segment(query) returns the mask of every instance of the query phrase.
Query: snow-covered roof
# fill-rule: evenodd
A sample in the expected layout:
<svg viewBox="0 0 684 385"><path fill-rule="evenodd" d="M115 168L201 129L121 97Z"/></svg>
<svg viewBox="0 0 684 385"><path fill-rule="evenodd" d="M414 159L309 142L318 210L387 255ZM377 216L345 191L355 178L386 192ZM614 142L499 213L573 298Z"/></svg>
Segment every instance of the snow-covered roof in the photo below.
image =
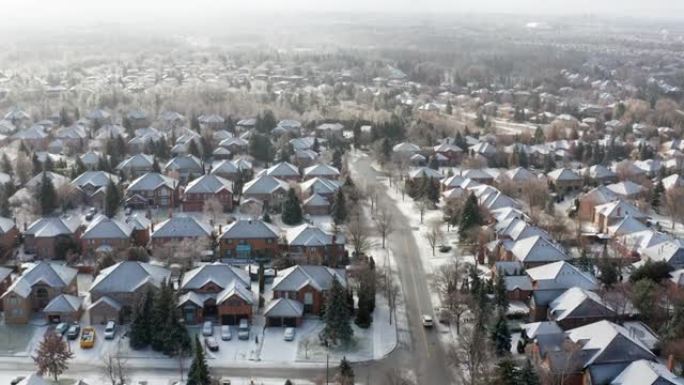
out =
<svg viewBox="0 0 684 385"><path fill-rule="evenodd" d="M179 155L171 159L165 164L163 168L166 172L174 170L199 174L203 172L202 163L199 159L193 155L187 154Z"/></svg>
<svg viewBox="0 0 684 385"><path fill-rule="evenodd" d="M243 194L247 195L254 194L271 194L277 191L282 191L284 192L289 190L289 184L284 181L273 176L263 174L259 176L244 184L243 189Z"/></svg>
<svg viewBox="0 0 684 385"><path fill-rule="evenodd" d="M607 188L617 195L625 197L632 197L640 194L645 191L644 187L628 180L608 185Z"/></svg>
<svg viewBox="0 0 684 385"><path fill-rule="evenodd" d="M84 187L90 185L97 188L106 187L111 180L115 184L119 184L119 177L104 171L86 171L74 179L71 183L76 186L80 187Z"/></svg>
<svg viewBox="0 0 684 385"><path fill-rule="evenodd" d="M83 239L125 239L130 238L133 228L127 224L116 219L111 219L104 215L99 215L91 221L89 225L84 231L81 237Z"/></svg>
<svg viewBox="0 0 684 385"><path fill-rule="evenodd" d="M338 245L343 245L347 242L344 234L335 234L326 232L319 228L319 227L307 224L303 224L286 230L286 237L290 246L303 246L307 247L326 246L332 245L334 243Z"/></svg>
<svg viewBox="0 0 684 385"><path fill-rule="evenodd" d="M310 265L296 265L279 272L279 276L274 279L272 291L297 291L306 286L311 286L319 291L326 291L330 289L334 278L344 287L347 287L346 272L342 269L334 269L326 266Z"/></svg>
<svg viewBox="0 0 684 385"><path fill-rule="evenodd" d="M90 290L91 292L106 293L128 293L136 291L138 288L146 284L150 284L156 287L160 287L163 282L168 280L171 274L169 270L161 266L135 261L123 261L102 270L93 281Z"/></svg>
<svg viewBox="0 0 684 385"><path fill-rule="evenodd" d="M0 234L5 234L10 231L17 226L14 220L9 218L1 217L0 218Z"/></svg>
<svg viewBox="0 0 684 385"><path fill-rule="evenodd" d="M526 334L529 338L533 339L537 336L542 335L555 334L562 333L562 330L555 321L545 321L541 322L528 323L522 326Z"/></svg>
<svg viewBox="0 0 684 385"><path fill-rule="evenodd" d="M573 287L580 287L589 290L595 290L598 286L596 279L591 275L564 261L558 261L525 270L535 284L535 288L540 290L551 289L567 289Z"/></svg>
<svg viewBox="0 0 684 385"><path fill-rule="evenodd" d="M413 179L425 177L431 179L435 179L440 180L445 177L437 171L431 168L425 167L419 167L409 172L409 178Z"/></svg>
<svg viewBox="0 0 684 385"><path fill-rule="evenodd" d="M59 235L73 235L81 224L80 218L76 216L61 216L59 217L44 217L40 218L31 224L24 233L26 235L31 235L37 238L48 238L55 237Z"/></svg>
<svg viewBox="0 0 684 385"><path fill-rule="evenodd" d="M304 169L304 177L311 177L315 176L320 177L335 178L340 176L340 171L336 168L332 166L325 164L318 164L310 166Z"/></svg>
<svg viewBox="0 0 684 385"><path fill-rule="evenodd" d="M551 302L549 306L549 313L557 322L569 318L588 318L599 317L608 318L615 314L614 310L607 304L594 292L578 287L572 287Z"/></svg>
<svg viewBox="0 0 684 385"><path fill-rule="evenodd" d="M37 373L31 373L25 378L20 381L17 385L50 385L50 383Z"/></svg>
<svg viewBox="0 0 684 385"><path fill-rule="evenodd" d="M212 174L205 174L189 182L185 189L185 193L193 193L216 194L223 190L226 190L232 193L232 188L233 184L230 181Z"/></svg>
<svg viewBox="0 0 684 385"><path fill-rule="evenodd" d="M633 362L626 367L609 385L684 385L684 379L675 375L662 364L648 360L642 359Z"/></svg>
<svg viewBox="0 0 684 385"><path fill-rule="evenodd" d="M637 232L643 231L648 229L642 222L636 219L631 216L626 216L621 220L613 226L609 226L608 233L613 236L620 236Z"/></svg>
<svg viewBox="0 0 684 385"><path fill-rule="evenodd" d="M82 299L77 296L66 294L60 294L51 300L46 306L43 310L43 312L50 313L70 313L78 311L80 308L82 303Z"/></svg>
<svg viewBox="0 0 684 385"><path fill-rule="evenodd" d="M226 227L223 233L221 234L220 239L255 239L278 238L280 232L278 228L261 220L238 219Z"/></svg>
<svg viewBox="0 0 684 385"><path fill-rule="evenodd" d="M337 192L341 186L341 184L339 181L323 178L316 177L305 181L300 184L301 190L314 193L325 195L333 194Z"/></svg>
<svg viewBox="0 0 684 385"><path fill-rule="evenodd" d="M632 204L621 199L620 199L607 203L601 205L595 206L596 213L606 216L606 217L621 218L628 216L636 218L644 218L648 217Z"/></svg>
<svg viewBox="0 0 684 385"><path fill-rule="evenodd" d="M420 147L418 145L408 142L404 142L394 145L393 147L393 152L402 153L414 153L420 151Z"/></svg>
<svg viewBox="0 0 684 385"><path fill-rule="evenodd" d="M582 179L576 172L570 169L566 168L562 168L551 171L546 175L555 182L562 181L578 181Z"/></svg>
<svg viewBox="0 0 684 385"><path fill-rule="evenodd" d="M212 229L210 225L200 221L192 216L176 215L167 219L155 226L155 231L151 234L151 238L180 238L203 237L207 237L211 235Z"/></svg>
<svg viewBox="0 0 684 385"><path fill-rule="evenodd" d="M266 308L264 312L264 316L271 318L297 318L303 316L303 305L299 302L295 300L286 298L278 298L271 301Z"/></svg>
<svg viewBox="0 0 684 385"><path fill-rule="evenodd" d="M194 290L203 288L206 284L211 283L224 289L236 282L243 287L250 287L250 279L249 275L246 271L227 264L217 262L215 263L207 264L200 266L185 273L182 280L180 290Z"/></svg>
<svg viewBox="0 0 684 385"><path fill-rule="evenodd" d="M569 260L570 258L560 247L541 236L537 235L516 241L512 249L512 252L515 257L522 262L528 263L533 262L552 262Z"/></svg>
<svg viewBox="0 0 684 385"><path fill-rule="evenodd" d="M298 177L300 176L299 169L294 165L288 162L280 162L265 170L262 172L267 175L278 178Z"/></svg>
<svg viewBox="0 0 684 385"><path fill-rule="evenodd" d="M173 190L178 186L178 182L176 179L154 172L148 172L131 182L127 189L129 191L153 191L157 189L162 186L166 187Z"/></svg>
<svg viewBox="0 0 684 385"><path fill-rule="evenodd" d="M119 170L127 170L132 168L141 169L152 169L154 162L154 156L140 153L132 156L122 161L116 168Z"/></svg>
<svg viewBox="0 0 684 385"><path fill-rule="evenodd" d="M325 198L317 193L312 194L310 197L303 201L302 205L305 207L326 207L330 206L330 202Z"/></svg>
<svg viewBox="0 0 684 385"><path fill-rule="evenodd" d="M73 282L77 274L77 270L62 264L42 261L30 267L18 278L14 281L12 285L8 288L6 293L13 292L25 298L29 296L33 286L40 283L53 288L62 288L66 287Z"/></svg>
<svg viewBox="0 0 684 385"><path fill-rule="evenodd" d="M628 330L621 326L608 321L603 320L584 326L569 330L565 333L572 342L582 342L581 348L584 354L580 355L583 357L582 367L587 367L594 364L623 362L640 359L647 359L654 360L656 357L642 342L631 335Z"/></svg>

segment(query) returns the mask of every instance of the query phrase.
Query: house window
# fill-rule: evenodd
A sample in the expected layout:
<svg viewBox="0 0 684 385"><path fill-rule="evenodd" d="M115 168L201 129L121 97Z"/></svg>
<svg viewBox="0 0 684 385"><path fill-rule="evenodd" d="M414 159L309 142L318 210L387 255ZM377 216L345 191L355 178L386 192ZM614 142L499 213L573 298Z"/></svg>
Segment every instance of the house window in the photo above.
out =
<svg viewBox="0 0 684 385"><path fill-rule="evenodd" d="M36 296L39 300L46 299L47 299L48 295L48 292L46 288L40 287L42 288L38 288L36 292Z"/></svg>
<svg viewBox="0 0 684 385"><path fill-rule="evenodd" d="M304 304L307 305L312 305L313 303L313 293L308 292L304 294Z"/></svg>
<svg viewBox="0 0 684 385"><path fill-rule="evenodd" d="M12 311L12 315L17 316L21 316L23 312L21 308L14 308Z"/></svg>

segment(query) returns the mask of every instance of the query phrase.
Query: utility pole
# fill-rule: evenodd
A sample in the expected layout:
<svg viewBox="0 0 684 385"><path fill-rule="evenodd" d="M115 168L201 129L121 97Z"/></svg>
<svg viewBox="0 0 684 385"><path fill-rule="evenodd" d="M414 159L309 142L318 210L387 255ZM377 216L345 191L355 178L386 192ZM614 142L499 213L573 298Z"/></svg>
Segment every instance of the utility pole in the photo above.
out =
<svg viewBox="0 0 684 385"><path fill-rule="evenodd" d="M326 353L326 385L329 385L329 353Z"/></svg>

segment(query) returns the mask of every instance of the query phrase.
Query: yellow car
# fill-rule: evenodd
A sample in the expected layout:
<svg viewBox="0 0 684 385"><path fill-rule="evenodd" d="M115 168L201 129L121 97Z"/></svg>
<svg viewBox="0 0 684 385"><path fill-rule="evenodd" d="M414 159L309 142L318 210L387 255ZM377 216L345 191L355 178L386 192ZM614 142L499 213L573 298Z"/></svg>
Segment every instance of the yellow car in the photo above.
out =
<svg viewBox="0 0 684 385"><path fill-rule="evenodd" d="M94 328L92 327L88 327L84 328L81 334L80 345L80 347L84 349L88 349L93 347L95 343L96 333Z"/></svg>

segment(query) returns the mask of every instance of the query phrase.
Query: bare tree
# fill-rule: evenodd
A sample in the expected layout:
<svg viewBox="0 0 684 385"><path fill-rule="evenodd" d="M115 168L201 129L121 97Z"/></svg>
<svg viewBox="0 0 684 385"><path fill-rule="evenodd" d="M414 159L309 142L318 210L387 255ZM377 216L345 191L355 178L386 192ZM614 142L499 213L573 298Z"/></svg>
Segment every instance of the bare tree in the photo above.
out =
<svg viewBox="0 0 684 385"><path fill-rule="evenodd" d="M371 213L375 213L379 195L378 186L372 181L370 181L370 182L366 184L364 191L368 198L371 206Z"/></svg>
<svg viewBox="0 0 684 385"><path fill-rule="evenodd" d="M489 384L493 374L493 364L495 361L490 342L484 328L476 326L470 326L463 329L462 333L458 335L457 341L452 347L449 353L450 361L457 369L456 371L464 384L472 385Z"/></svg>
<svg viewBox="0 0 684 385"><path fill-rule="evenodd" d="M211 219L212 223L217 223L218 216L222 213L224 208L222 203L215 197L211 197L204 202L203 209L203 213Z"/></svg>
<svg viewBox="0 0 684 385"><path fill-rule="evenodd" d="M424 235L428 242L432 250L432 255L435 256L435 249L438 244L442 242L444 235L441 229L440 223L437 221L432 221L429 225L429 229Z"/></svg>
<svg viewBox="0 0 684 385"><path fill-rule="evenodd" d="M112 385L125 385L128 380L128 372L127 361L121 356L120 347L117 347L116 353L108 352L102 357L103 363L102 369L104 375Z"/></svg>
<svg viewBox="0 0 684 385"><path fill-rule="evenodd" d="M672 223L672 229L675 229L675 222L684 222L684 187L674 187L666 192L665 205L667 212L671 219Z"/></svg>
<svg viewBox="0 0 684 385"><path fill-rule="evenodd" d="M524 183L521 188L521 194L531 211L535 209L544 209L549 198L549 191L547 183L542 180L531 180Z"/></svg>
<svg viewBox="0 0 684 385"><path fill-rule="evenodd" d="M415 203L418 209L419 209L420 217L420 222L422 225L423 221L425 212L426 211L432 207L432 202L426 199L421 199Z"/></svg>
<svg viewBox="0 0 684 385"><path fill-rule="evenodd" d="M393 232L394 228L393 217L392 213L389 208L383 205L378 210L375 215L373 219L374 220L376 229L380 235L382 240L382 247L384 250L385 246L386 238Z"/></svg>
<svg viewBox="0 0 684 385"><path fill-rule="evenodd" d="M460 334L461 322L462 316L469 311L469 309L472 304L472 298L468 293L462 290L462 284L466 273L464 268L456 259L454 263L443 265L436 276L433 284L440 296L442 303L447 310L449 316L455 323L457 334Z"/></svg>
<svg viewBox="0 0 684 385"><path fill-rule="evenodd" d="M347 228L348 237L356 255L362 255L370 249L372 245L368 235L369 231L359 210L355 210L350 217Z"/></svg>

